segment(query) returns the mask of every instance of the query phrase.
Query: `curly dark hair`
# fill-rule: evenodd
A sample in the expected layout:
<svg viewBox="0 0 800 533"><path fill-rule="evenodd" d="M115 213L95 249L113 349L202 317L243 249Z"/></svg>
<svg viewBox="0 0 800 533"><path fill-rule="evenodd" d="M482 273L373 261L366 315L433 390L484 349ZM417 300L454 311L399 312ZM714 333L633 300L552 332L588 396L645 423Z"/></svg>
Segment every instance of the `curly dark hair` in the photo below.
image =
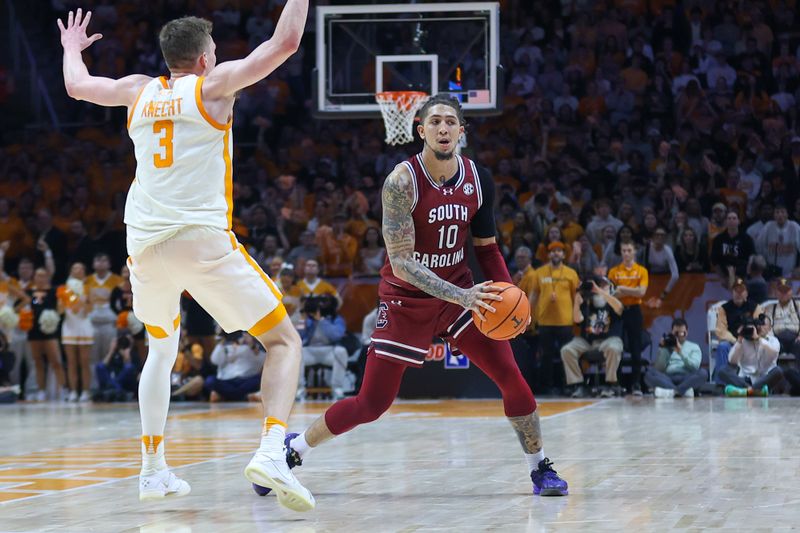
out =
<svg viewBox="0 0 800 533"><path fill-rule="evenodd" d="M460 124L465 125L465 120L462 107L458 99L452 96L448 93L439 93L429 99L419 110L418 115L421 122L424 122L430 110L434 105L441 104L446 105L454 109Z"/></svg>

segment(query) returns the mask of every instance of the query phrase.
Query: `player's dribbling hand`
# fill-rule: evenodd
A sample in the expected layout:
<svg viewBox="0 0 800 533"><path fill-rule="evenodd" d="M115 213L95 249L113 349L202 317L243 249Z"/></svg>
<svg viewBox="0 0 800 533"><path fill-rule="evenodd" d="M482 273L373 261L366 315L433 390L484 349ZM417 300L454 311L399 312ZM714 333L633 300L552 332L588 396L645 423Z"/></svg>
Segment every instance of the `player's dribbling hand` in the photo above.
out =
<svg viewBox="0 0 800 533"><path fill-rule="evenodd" d="M73 47L77 47L80 52L88 47L94 42L102 38L102 34L96 33L87 37L86 29L91 18L91 11L87 11L85 16L82 16L82 9L79 8L74 14L71 10L68 15L66 28L60 19L56 20L61 33L61 43L64 48Z"/></svg>
<svg viewBox="0 0 800 533"><path fill-rule="evenodd" d="M494 313L496 311L487 300L492 301L502 301L502 297L497 293L503 289L491 285L492 281L485 281L470 288L464 289L459 303L466 309L475 312L481 321L486 319L483 316L483 312L489 312Z"/></svg>

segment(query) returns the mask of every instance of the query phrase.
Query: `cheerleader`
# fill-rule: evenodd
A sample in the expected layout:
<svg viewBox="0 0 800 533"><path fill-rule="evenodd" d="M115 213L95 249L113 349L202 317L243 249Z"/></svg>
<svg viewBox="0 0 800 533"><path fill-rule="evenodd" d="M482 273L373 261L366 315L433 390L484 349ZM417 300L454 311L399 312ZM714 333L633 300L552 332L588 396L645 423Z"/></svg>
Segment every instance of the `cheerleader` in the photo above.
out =
<svg viewBox="0 0 800 533"><path fill-rule="evenodd" d="M82 263L76 262L70 268L69 275L65 285L58 288L57 295L64 311L64 317L61 336L62 344L67 360L67 371L68 383L70 391L67 400L71 402L79 401L84 403L91 400L89 391L92 377L90 360L92 347L94 340L92 323L88 315L92 308L88 300L88 294L85 289L86 269ZM80 397L77 393L81 388ZM80 388L79 385L79 371L80 373Z"/></svg>
<svg viewBox="0 0 800 533"><path fill-rule="evenodd" d="M48 271L43 268L37 268L34 274L33 282L26 292L31 301L30 305L33 316L32 326L28 332L28 339L33 360L35 365L36 379L39 391L33 398L38 401L44 401L46 397L46 363L54 370L59 389L65 391L65 379L58 342L58 328L60 321L60 310L61 305L56 294L56 290L51 284L51 276Z"/></svg>
<svg viewBox="0 0 800 533"><path fill-rule="evenodd" d="M86 277L85 286L92 309L89 314L93 328L94 340L91 361L96 362L102 361L106 355L112 343L117 337L116 325L117 315L111 310L109 301L112 290L122 282L122 278L110 271L110 260L108 254L104 252L99 252L94 256L93 265L94 273Z"/></svg>

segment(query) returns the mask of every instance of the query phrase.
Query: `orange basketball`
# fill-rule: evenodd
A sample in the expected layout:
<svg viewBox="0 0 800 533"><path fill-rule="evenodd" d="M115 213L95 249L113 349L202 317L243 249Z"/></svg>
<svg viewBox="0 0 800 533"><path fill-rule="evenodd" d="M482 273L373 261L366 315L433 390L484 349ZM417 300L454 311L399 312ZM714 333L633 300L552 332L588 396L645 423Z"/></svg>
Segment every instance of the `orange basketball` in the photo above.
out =
<svg viewBox="0 0 800 533"><path fill-rule="evenodd" d="M496 340L506 340L511 339L525 331L530 313L530 305L525 293L515 285L505 282L496 282L491 285L501 288L499 294L503 297L502 301L485 300L497 311L493 313L483 310L480 314L486 318L484 322L478 318L477 313L473 311L473 320L479 330L485 335Z"/></svg>

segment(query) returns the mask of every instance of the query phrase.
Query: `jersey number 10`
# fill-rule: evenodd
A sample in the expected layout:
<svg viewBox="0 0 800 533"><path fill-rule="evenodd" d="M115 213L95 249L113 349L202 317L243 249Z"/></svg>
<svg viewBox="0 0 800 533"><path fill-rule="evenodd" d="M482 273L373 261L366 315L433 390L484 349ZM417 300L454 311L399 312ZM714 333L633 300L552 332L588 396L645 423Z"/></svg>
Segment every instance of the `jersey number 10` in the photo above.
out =
<svg viewBox="0 0 800 533"><path fill-rule="evenodd" d="M153 123L153 133L160 136L159 145L163 149L163 153L156 153L152 156L155 168L165 168L170 167L173 163L173 145L174 123L170 120L160 120Z"/></svg>
<svg viewBox="0 0 800 533"><path fill-rule="evenodd" d="M439 249L448 248L453 248L456 246L458 237L458 225L453 224L445 228L445 226L441 226L438 231L439 235Z"/></svg>

